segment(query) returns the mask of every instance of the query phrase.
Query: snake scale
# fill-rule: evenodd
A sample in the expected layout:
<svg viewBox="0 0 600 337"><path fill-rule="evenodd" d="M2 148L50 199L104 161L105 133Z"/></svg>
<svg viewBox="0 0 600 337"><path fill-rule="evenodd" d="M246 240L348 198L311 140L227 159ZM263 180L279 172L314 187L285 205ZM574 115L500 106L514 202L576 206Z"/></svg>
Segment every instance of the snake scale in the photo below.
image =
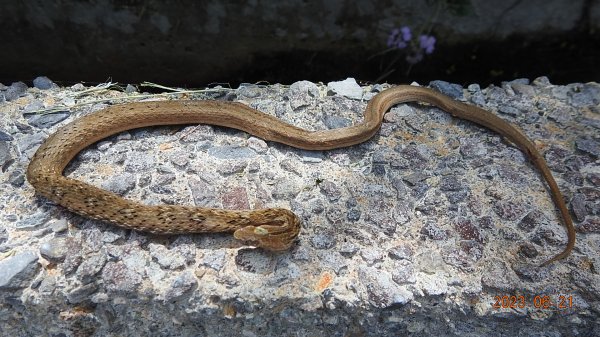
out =
<svg viewBox="0 0 600 337"><path fill-rule="evenodd" d="M41 145L31 160L27 172L27 179L39 194L72 211L96 219L104 220L126 228L160 234L179 234L209 232L233 232L235 238L246 241L263 248L276 251L288 249L300 232L300 219L289 210L278 208L251 210L229 210L177 205L146 205L125 199L115 194L74 179L63 176L63 170L79 151L106 137L126 130L150 126L203 123L239 129L268 141L273 141L308 150L326 150L351 146L368 140L379 130L385 113L394 105L407 102L417 102L431 104L459 118L468 120L497 132L523 151L539 171L549 187L550 193L567 229L568 241L563 251L546 261L544 265L568 256L575 245L575 232L573 223L560 191L544 159L535 146L519 128L483 109L456 101L434 90L415 86L401 85L381 91L368 102L362 122L352 126L332 130L310 131L293 126L274 117L239 103L208 100L194 101L179 100L154 102L139 102L112 106L80 118L60 128Z"/></svg>

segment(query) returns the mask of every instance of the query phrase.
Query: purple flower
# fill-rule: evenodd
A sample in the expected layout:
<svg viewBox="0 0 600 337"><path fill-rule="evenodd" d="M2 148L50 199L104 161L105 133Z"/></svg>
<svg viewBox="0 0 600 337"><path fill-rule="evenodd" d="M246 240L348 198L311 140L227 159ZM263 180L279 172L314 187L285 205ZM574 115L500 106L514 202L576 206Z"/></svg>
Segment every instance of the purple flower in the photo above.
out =
<svg viewBox="0 0 600 337"><path fill-rule="evenodd" d="M436 40L435 37L427 35L421 35L420 37L419 35L419 40L420 48L424 49L426 54L430 54L434 51L435 45Z"/></svg>
<svg viewBox="0 0 600 337"><path fill-rule="evenodd" d="M403 48L407 47L407 43L401 40L398 40L395 46L395 47L399 49L403 49Z"/></svg>
<svg viewBox="0 0 600 337"><path fill-rule="evenodd" d="M394 47L396 43L397 38L400 33L400 29L396 28L392 30L388 38L387 42L387 46L390 48Z"/></svg>
<svg viewBox="0 0 600 337"><path fill-rule="evenodd" d="M406 26L403 26L400 30L402 34L402 40L405 42L407 42L411 40L412 38L412 36L410 28Z"/></svg>
<svg viewBox="0 0 600 337"><path fill-rule="evenodd" d="M404 26L400 28L401 29L396 28L392 30L388 38L387 43L388 48L395 48L402 49L408 46L407 42L409 42L412 38L410 27Z"/></svg>

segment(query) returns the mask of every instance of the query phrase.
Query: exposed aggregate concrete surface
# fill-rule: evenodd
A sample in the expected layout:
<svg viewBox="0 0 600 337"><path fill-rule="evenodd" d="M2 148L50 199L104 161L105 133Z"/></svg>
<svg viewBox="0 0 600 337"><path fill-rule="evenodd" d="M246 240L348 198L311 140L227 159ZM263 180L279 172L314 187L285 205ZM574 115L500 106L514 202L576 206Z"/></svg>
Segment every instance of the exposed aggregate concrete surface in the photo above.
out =
<svg viewBox="0 0 600 337"><path fill-rule="evenodd" d="M74 214L36 195L24 176L29 161L39 144L61 125L111 104L143 100L178 99L181 95L146 97L131 86L125 90L90 88L79 85L63 88L40 76L31 88L22 82L0 86L0 330L0 336L396 336L600 336L600 87L597 83L554 85L546 78L519 79L482 89L476 83L465 87L436 80L428 85L459 100L478 105L521 127L542 152L554 174L576 223L578 243L570 258L540 269L538 264L564 248L567 236L542 178L522 152L491 131L454 117L430 105L400 104L388 111L380 131L369 141L352 147L328 151L305 151L266 141L236 130L204 125L157 127L132 130L104 139L81 152L64 173L131 199L150 204L182 204L233 209L284 207L293 210L302 220L302 232L290 252L272 253L250 247L226 234L158 236L128 230ZM333 129L359 122L369 99L390 85L359 86L352 78L324 85L303 81L289 85L243 85L238 88L188 94L185 99L213 99L239 101L304 129Z"/></svg>

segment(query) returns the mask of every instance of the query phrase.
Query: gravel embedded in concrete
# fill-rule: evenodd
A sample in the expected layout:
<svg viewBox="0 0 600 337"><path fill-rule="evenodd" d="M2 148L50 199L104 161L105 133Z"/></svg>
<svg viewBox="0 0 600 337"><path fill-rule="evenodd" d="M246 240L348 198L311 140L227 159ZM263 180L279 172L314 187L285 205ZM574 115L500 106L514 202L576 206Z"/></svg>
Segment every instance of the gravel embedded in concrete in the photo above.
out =
<svg viewBox="0 0 600 337"><path fill-rule="evenodd" d="M543 181L523 153L489 130L456 119L432 106L400 104L387 113L381 132L361 145L328 151L299 150L221 127L203 126L145 128L110 137L83 151L66 169L66 174L132 199L155 205L168 203L232 209L278 207L292 209L302 220L302 233L290 251L273 253L247 246L225 234L159 236L117 228L110 223L87 219L34 195L32 187L23 180L28 161L42 141L59 126L106 104L84 103L98 99L92 95L71 102L63 98L86 87L33 89L18 83L0 89L5 99L0 110L15 112L0 120L0 164L4 180L0 203L0 324L8 335L40 335L39 327L55 335L211 335L217 327L222 336L281 336L301 332L305 335L374 336L402 334L464 336L492 335L500 329L507 335L593 335L600 301L600 280L593 266L600 264L600 183L598 149L600 87L596 83L552 85L546 77L531 81L520 79L485 88L473 83L466 88L437 80L431 85L460 99L482 106L521 128L535 142L552 169L576 222L579 243L570 258L540 269L537 265L565 247L566 234ZM359 87L353 80L327 86L304 81L289 86L244 85L238 90L210 97L238 100L304 129L326 129L360 122L367 99L388 86ZM537 295L573 300L571 309L494 308L495 296L523 295L530 304ZM31 112L44 106L51 101L70 113L35 119ZM127 94L108 90L101 97L124 98ZM67 108L75 103L83 109Z"/></svg>

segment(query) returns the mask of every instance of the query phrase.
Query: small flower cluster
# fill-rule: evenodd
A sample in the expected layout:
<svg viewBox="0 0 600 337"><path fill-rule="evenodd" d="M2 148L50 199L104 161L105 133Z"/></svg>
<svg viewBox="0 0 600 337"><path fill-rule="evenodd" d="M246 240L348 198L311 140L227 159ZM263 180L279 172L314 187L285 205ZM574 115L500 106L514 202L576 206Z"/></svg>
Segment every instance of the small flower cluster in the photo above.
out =
<svg viewBox="0 0 600 337"><path fill-rule="evenodd" d="M418 38L418 43L411 43L412 37L412 33L410 28L406 26L393 29L390 34L387 41L387 47L395 49L404 49L409 47L406 58L406 61L411 64L415 64L419 62L423 59L423 54L430 54L434 52L436 40L434 36L428 35L420 35Z"/></svg>

